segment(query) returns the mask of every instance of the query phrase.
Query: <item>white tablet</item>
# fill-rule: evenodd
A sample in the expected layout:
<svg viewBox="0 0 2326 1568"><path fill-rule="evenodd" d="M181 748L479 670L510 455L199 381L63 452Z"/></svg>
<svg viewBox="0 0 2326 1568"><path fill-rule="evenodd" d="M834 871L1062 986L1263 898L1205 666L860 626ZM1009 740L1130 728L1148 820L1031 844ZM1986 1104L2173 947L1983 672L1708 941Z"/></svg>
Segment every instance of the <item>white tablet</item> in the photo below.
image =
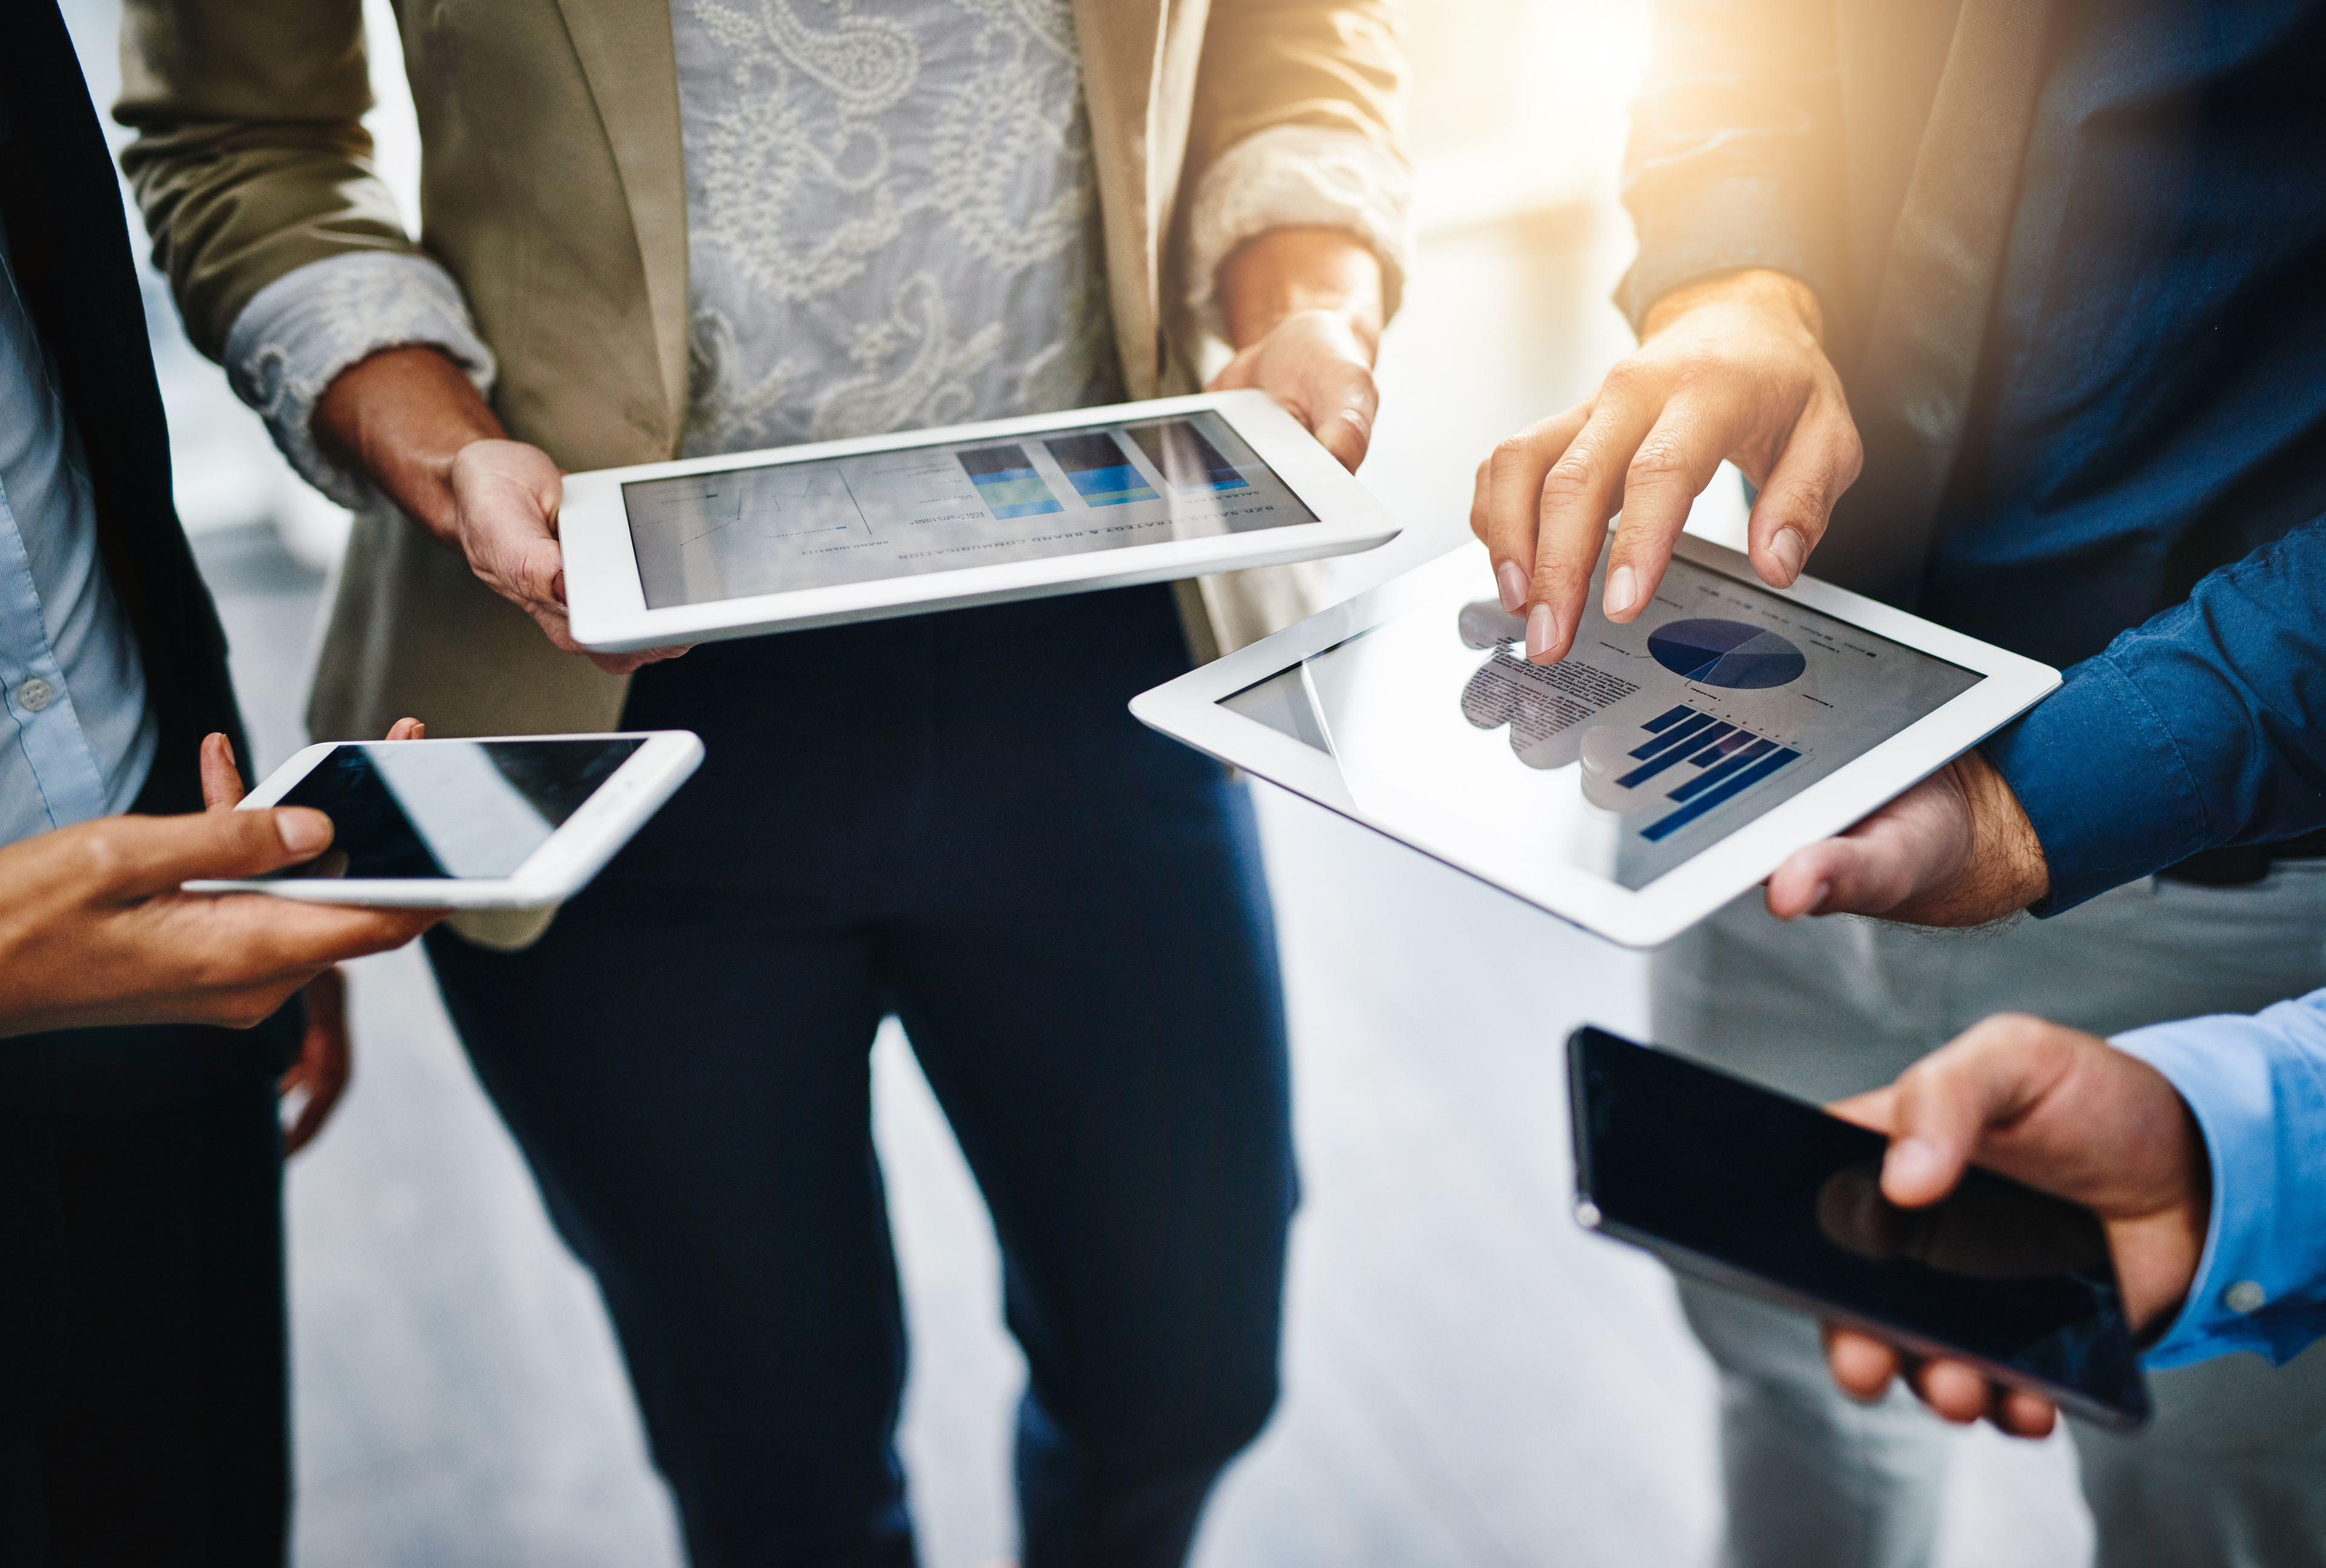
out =
<svg viewBox="0 0 2326 1568"><path fill-rule="evenodd" d="M1499 608L1484 549L1471 545L1137 698L1131 711L1149 726L1354 819L1587 929L1631 947L1659 945L1765 877L1795 849L1842 830L2024 711L2059 684L2055 670L1812 579L1772 591L1735 551L1685 535L1648 611L1625 626L1605 620L1596 576L1583 627L1568 659L1548 667L1524 662L1522 622Z"/></svg>
<svg viewBox="0 0 2326 1568"><path fill-rule="evenodd" d="M459 909L547 907L577 893L694 771L704 755L700 738L686 730L640 733L318 744L295 755L240 803L238 810L296 804L323 811L334 821L334 840L322 857L257 879L188 881L187 892L258 892L313 902Z"/></svg>
<svg viewBox="0 0 2326 1568"><path fill-rule="evenodd" d="M1285 563L1372 548L1396 536L1397 521L1296 421L1262 392L1241 391L567 476L559 524L571 624L575 639L600 651L629 651Z"/></svg>

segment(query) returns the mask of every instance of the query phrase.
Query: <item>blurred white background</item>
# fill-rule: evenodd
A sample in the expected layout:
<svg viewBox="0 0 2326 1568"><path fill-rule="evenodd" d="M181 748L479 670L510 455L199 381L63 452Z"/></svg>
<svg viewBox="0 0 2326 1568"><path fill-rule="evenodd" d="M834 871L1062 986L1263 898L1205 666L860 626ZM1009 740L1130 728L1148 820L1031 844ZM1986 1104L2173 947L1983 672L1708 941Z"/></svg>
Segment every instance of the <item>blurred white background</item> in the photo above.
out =
<svg viewBox="0 0 2326 1568"><path fill-rule="evenodd" d="M1261 804L1291 1002L1305 1205L1295 1233L1282 1409L1222 1489L1197 1548L1201 1568L1708 1562L1717 1519L1712 1379L1656 1266L1573 1226L1559 1045L1577 1021L1642 1029L1643 961L1265 786ZM347 1106L290 1178L302 1561L307 1564L647 1568L677 1561L677 1545L593 1287L550 1233L527 1174L467 1069L417 957L370 960L357 975L359 1071ZM1464 540L1472 469L1495 438L1581 398L1631 339L1607 299L1632 243L1614 193L1627 101L1647 58L1644 0L1424 0L1411 8L1421 247L1405 311L1383 345L1383 410L1366 478L1408 524L1397 543L1337 567L1352 592ZM893 1024L875 1049L878 1129L905 1275L916 1355L904 1435L926 1561L935 1568L977 1568L1013 1550L1006 1435L1021 1367L1000 1324L992 1235L941 1119ZM181 507L225 613L263 766L297 747L307 648L345 517L291 476L217 372L187 347L157 283L147 300L172 424ZM1949 1568L2071 1563L2089 1550L2064 1443L2013 1446L1982 1434L1960 1445L1940 1560ZM379 166L412 213L419 152L384 0L370 0ZM115 92L114 0L66 0L99 105ZM1698 510L1702 526L1733 530L1742 506L1729 479Z"/></svg>

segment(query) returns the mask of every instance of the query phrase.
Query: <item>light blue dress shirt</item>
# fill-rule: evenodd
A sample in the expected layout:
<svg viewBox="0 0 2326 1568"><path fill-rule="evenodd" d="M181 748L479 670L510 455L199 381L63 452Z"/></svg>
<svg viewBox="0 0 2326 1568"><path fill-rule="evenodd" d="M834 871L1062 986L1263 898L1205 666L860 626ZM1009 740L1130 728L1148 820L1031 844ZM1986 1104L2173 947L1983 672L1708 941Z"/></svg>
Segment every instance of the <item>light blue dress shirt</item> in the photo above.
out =
<svg viewBox="0 0 2326 1568"><path fill-rule="evenodd" d="M2180 1366L2237 1350L2256 1351L2279 1365L2326 1334L2326 988L2253 1015L2202 1017L2152 1026L2117 1037L2112 1044L2159 1069L2190 1106L2205 1138L2212 1167L2212 1208L2207 1242L2186 1304L2170 1330L2143 1358L2152 1369Z"/></svg>
<svg viewBox="0 0 2326 1568"><path fill-rule="evenodd" d="M85 456L33 320L18 292L5 228L0 228L0 844L129 808L142 788L154 759L157 738L136 644L99 555L96 509Z"/></svg>

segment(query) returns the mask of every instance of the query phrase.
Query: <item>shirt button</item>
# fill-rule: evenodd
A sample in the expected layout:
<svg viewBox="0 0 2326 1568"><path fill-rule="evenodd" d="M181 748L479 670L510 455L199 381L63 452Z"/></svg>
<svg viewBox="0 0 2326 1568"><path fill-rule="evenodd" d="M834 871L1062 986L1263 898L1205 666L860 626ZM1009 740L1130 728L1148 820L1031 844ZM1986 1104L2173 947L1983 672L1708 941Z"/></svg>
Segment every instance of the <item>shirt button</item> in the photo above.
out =
<svg viewBox="0 0 2326 1568"><path fill-rule="evenodd" d="M2236 1282L2226 1290L2224 1297L2225 1304L2230 1310L2242 1314L2249 1314L2265 1305L2267 1298L2264 1288L2256 1282L2250 1280Z"/></svg>
<svg viewBox="0 0 2326 1568"><path fill-rule="evenodd" d="M27 712L39 713L50 705L55 695L55 688L44 679L37 676L25 681L17 689L17 701Z"/></svg>

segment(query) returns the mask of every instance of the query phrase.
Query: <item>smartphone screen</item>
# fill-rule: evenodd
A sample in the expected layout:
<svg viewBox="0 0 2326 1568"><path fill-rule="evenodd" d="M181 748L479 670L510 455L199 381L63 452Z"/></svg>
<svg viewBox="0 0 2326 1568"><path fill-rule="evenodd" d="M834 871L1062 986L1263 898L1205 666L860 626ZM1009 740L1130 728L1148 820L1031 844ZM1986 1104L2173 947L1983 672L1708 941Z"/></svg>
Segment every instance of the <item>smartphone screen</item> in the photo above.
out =
<svg viewBox="0 0 2326 1568"><path fill-rule="evenodd" d="M1886 1139L1815 1108L1681 1058L1586 1027L1569 1038L1579 1206L1585 1223L1658 1251L1678 1268L1879 1327L2013 1374L2075 1408L2126 1425L2145 1416L2146 1397L2101 1224L2089 1210L1976 1167L1949 1198L1928 1209L1903 1210L1882 1197L1878 1181Z"/></svg>
<svg viewBox="0 0 2326 1568"><path fill-rule="evenodd" d="M498 879L511 877L642 745L641 737L570 739L389 742L339 745L301 779L276 803L321 809L334 821L334 841L321 858L273 874L274 878Z"/></svg>

